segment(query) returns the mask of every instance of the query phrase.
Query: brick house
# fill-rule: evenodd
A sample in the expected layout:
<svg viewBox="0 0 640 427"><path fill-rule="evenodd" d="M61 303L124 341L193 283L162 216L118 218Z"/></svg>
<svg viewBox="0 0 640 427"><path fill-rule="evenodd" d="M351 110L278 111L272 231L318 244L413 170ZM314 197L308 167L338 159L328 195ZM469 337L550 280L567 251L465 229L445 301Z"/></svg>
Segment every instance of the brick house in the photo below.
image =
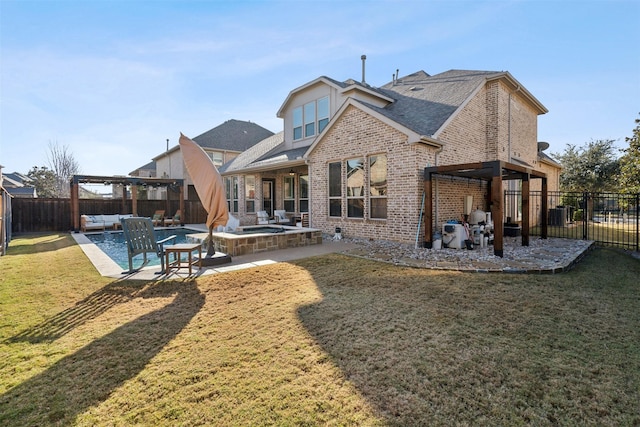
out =
<svg viewBox="0 0 640 427"><path fill-rule="evenodd" d="M394 75L392 82L376 88L362 81L349 80L342 82L323 76L292 90L284 101L277 114L285 122L283 131L264 140L220 168L226 184L230 211L245 224L255 223L255 211L283 209L293 218L308 212L310 225L331 234L339 226L345 235L405 242L423 239L418 235L426 167L496 161L503 161L549 175L548 190L557 190L560 165L539 150L537 138L537 116L548 110L508 72L451 70L432 76L421 70L403 77ZM443 176L438 178L432 201L435 211L431 222L436 228L448 219L459 219L463 211L463 195L473 195L474 207L488 210L486 181ZM521 217L516 212L506 212L516 220ZM531 190L539 188L540 184L532 180Z"/></svg>

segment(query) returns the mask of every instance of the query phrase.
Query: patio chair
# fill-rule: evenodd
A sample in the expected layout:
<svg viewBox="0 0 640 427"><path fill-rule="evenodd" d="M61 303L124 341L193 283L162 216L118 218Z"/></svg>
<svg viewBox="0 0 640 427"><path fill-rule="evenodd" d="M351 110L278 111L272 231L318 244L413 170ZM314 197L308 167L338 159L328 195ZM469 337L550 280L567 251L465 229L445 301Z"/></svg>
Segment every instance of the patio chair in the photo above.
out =
<svg viewBox="0 0 640 427"><path fill-rule="evenodd" d="M264 210L262 211L258 211L256 214L257 224L262 225L274 223L277 221L275 219L271 219L268 213Z"/></svg>
<svg viewBox="0 0 640 427"><path fill-rule="evenodd" d="M164 219L164 224L165 226L174 225L180 225L181 223L181 210L178 209L173 217L168 217Z"/></svg>
<svg viewBox="0 0 640 427"><path fill-rule="evenodd" d="M153 216L152 219L153 226L159 226L157 225L163 226L164 224L164 218L165 210L156 210L156 211Z"/></svg>
<svg viewBox="0 0 640 427"><path fill-rule="evenodd" d="M283 224L290 224L290 220L286 215L286 211L284 210L274 210L274 214L276 223Z"/></svg>
<svg viewBox="0 0 640 427"><path fill-rule="evenodd" d="M226 226L224 226L224 231L234 231L240 226L240 222L238 218L236 218L231 214L229 212L228 216L228 220Z"/></svg>
<svg viewBox="0 0 640 427"><path fill-rule="evenodd" d="M153 222L150 218L134 217L121 219L121 222L128 254L129 271L123 272L123 274L132 273L139 270L148 263L147 256L148 253L156 254L160 259L161 263L161 271L156 274L161 274L165 271L164 260L165 251L163 246L166 242L175 240L177 236L173 235L161 240L156 240ZM133 268L133 257L143 253L143 264L135 270Z"/></svg>

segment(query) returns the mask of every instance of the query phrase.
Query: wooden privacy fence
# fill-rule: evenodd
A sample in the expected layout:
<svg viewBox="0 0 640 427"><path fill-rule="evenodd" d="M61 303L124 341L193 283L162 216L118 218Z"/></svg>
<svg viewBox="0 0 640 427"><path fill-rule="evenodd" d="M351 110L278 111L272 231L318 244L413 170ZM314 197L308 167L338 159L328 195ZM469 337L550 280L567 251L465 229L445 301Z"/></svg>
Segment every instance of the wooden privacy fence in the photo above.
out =
<svg viewBox="0 0 640 427"><path fill-rule="evenodd" d="M12 203L12 233L42 232L70 232L73 228L73 220L71 216L71 200L67 198L39 198L31 199L13 198ZM127 214L132 212L131 200L109 199L79 199L79 214ZM179 208L179 200L137 200L138 216L152 217L156 210L164 210L166 216L173 216ZM206 212L199 200L186 200L185 205L185 212L183 212L184 224L204 223L206 219Z"/></svg>

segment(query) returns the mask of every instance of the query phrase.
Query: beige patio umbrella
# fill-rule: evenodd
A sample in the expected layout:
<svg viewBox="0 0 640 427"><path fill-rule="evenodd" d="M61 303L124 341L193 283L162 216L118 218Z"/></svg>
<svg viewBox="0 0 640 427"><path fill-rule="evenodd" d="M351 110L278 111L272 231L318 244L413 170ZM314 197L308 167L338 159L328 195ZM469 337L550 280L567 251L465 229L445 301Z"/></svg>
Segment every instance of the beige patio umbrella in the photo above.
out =
<svg viewBox="0 0 640 427"><path fill-rule="evenodd" d="M209 237L207 257L212 257L215 253L212 236L213 229L219 226L225 226L229 218L228 209L225 192L221 176L210 158L200 146L190 139L181 133L179 140L180 148L187 171L192 180L197 193L208 215L206 222L209 232Z"/></svg>

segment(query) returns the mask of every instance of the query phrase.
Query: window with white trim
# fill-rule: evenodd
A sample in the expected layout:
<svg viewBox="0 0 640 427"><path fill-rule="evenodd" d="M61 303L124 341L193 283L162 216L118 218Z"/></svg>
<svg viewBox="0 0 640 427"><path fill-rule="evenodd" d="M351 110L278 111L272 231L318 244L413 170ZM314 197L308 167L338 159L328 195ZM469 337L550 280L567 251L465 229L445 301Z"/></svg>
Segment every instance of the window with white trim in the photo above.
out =
<svg viewBox="0 0 640 427"><path fill-rule="evenodd" d="M293 110L293 140L297 140L302 139L303 113L302 107L298 107Z"/></svg>
<svg viewBox="0 0 640 427"><path fill-rule="evenodd" d="M369 217L372 219L387 219L387 157L383 154L369 156Z"/></svg>
<svg viewBox="0 0 640 427"><path fill-rule="evenodd" d="M302 106L297 107L292 110L293 141L295 141L314 136L322 132L329 122L329 97L327 96L307 103Z"/></svg>
<svg viewBox="0 0 640 427"><path fill-rule="evenodd" d="M327 125L329 121L329 97L325 97L317 100L317 113L318 131L318 135L322 132Z"/></svg>
<svg viewBox="0 0 640 427"><path fill-rule="evenodd" d="M341 174L342 168L341 162L329 163L328 171L329 197L329 217L342 217L342 178Z"/></svg>
<svg viewBox="0 0 640 427"><path fill-rule="evenodd" d="M315 113L316 110L315 105L315 101L313 101L304 105L304 120L305 138L310 137L315 135L315 122L316 118Z"/></svg>
<svg viewBox="0 0 640 427"><path fill-rule="evenodd" d="M285 211L290 213L295 212L295 176L285 176L283 185L284 201L284 207Z"/></svg>
<svg viewBox="0 0 640 427"><path fill-rule="evenodd" d="M346 161L346 166L347 178L346 182L347 186L347 217L352 218L364 218L364 187L365 179L364 158L355 158Z"/></svg>
<svg viewBox="0 0 640 427"><path fill-rule="evenodd" d="M309 177L307 174L298 176L299 184L299 210L301 213L305 212L309 212Z"/></svg>
<svg viewBox="0 0 640 427"><path fill-rule="evenodd" d="M238 178L234 176L235 177L225 177L225 188L226 196L228 207L229 212L234 213L238 213Z"/></svg>
<svg viewBox="0 0 640 427"><path fill-rule="evenodd" d="M216 167L217 168L221 167L223 164L223 152L219 152L215 151L217 152L207 152L208 156L209 156Z"/></svg>
<svg viewBox="0 0 640 427"><path fill-rule="evenodd" d="M255 176L251 175L247 175L245 178L245 213L255 213Z"/></svg>

